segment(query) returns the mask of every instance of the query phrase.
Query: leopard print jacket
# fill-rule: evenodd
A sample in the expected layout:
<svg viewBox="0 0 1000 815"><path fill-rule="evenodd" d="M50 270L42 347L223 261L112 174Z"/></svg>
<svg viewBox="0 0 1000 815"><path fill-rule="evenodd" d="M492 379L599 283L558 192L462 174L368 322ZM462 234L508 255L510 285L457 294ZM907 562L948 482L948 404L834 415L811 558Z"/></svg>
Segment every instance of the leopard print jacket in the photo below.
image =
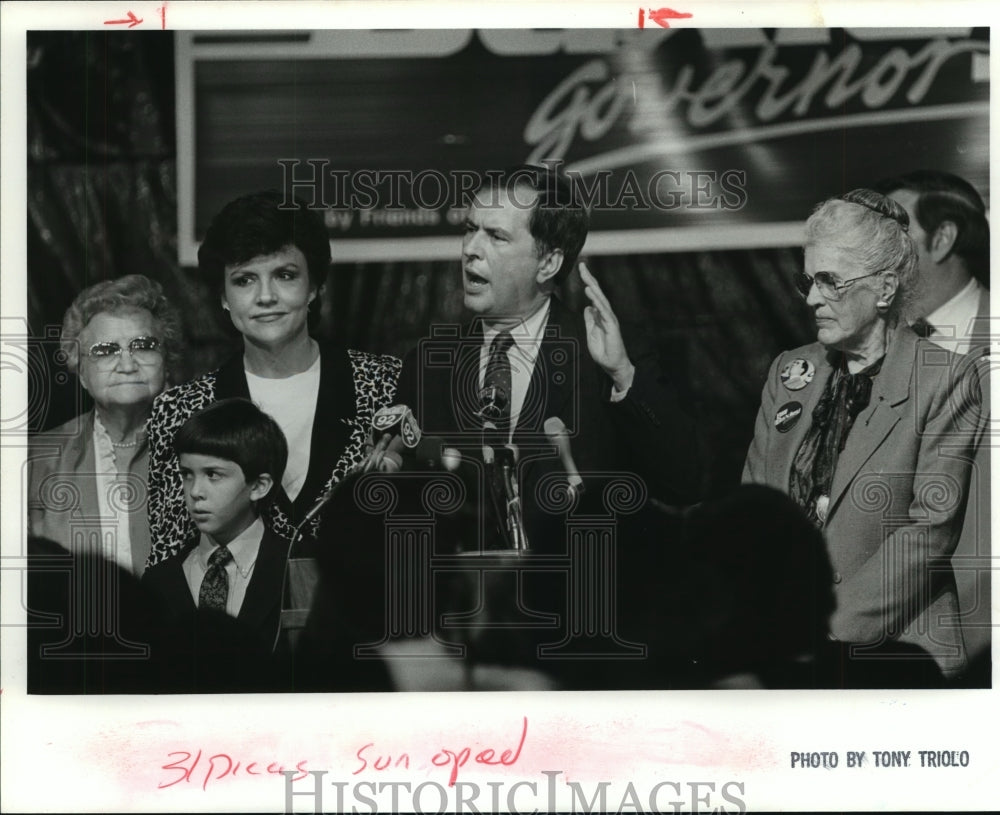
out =
<svg viewBox="0 0 1000 815"><path fill-rule="evenodd" d="M196 535L197 531L185 507L178 461L171 447L175 434L190 416L217 400L216 388L219 369L201 377L167 390L156 398L148 425L150 451L148 508L152 546L146 567L152 566L178 553L184 543ZM352 372L355 392L355 416L344 420L350 428L349 440L337 459L324 486L324 491L340 481L349 470L364 459L374 413L380 408L391 404L402 362L395 357L348 350L347 354ZM295 526L277 502L271 502L265 515L265 524L286 541L291 541ZM306 531L313 539L318 537L320 516L316 516Z"/></svg>

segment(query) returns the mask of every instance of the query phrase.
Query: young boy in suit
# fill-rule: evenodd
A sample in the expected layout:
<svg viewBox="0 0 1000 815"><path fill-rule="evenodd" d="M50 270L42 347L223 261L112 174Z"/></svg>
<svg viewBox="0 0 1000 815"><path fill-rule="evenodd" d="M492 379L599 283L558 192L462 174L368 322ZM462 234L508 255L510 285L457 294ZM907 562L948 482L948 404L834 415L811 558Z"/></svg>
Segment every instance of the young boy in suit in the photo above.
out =
<svg viewBox="0 0 1000 815"><path fill-rule="evenodd" d="M162 661L162 680L168 690L279 690L287 660L274 653L279 623L287 544L265 528L260 515L283 474L287 458L287 443L277 423L248 400L236 398L219 401L192 416L176 434L173 445L179 460L185 503L199 533L184 542L178 554L148 569L142 577L161 627L154 642L154 658Z"/></svg>

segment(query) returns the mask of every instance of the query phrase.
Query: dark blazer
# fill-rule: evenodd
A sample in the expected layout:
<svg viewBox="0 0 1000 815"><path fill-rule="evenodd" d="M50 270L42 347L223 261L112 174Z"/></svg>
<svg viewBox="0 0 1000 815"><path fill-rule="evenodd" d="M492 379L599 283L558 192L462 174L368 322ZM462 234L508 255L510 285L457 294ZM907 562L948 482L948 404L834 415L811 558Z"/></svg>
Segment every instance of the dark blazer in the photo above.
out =
<svg viewBox="0 0 1000 815"><path fill-rule="evenodd" d="M273 688L276 664L271 655L279 622L287 543L266 527L254 567L239 614L235 619L220 613L213 615L199 613L182 568L185 559L197 546L201 536L197 535L185 542L178 554L146 570L141 583L150 603L155 624L154 648L160 651L153 656L169 667L167 671L180 686L166 689L181 690L195 685L207 690L229 688ZM230 673L237 665L241 675Z"/></svg>
<svg viewBox="0 0 1000 815"><path fill-rule="evenodd" d="M699 458L693 421L682 412L672 388L659 377L653 365L638 365L635 382L623 401L611 403L612 382L589 356L583 317L570 311L553 296L538 356L512 439L520 451L519 480L523 508L532 548L551 549L553 541L531 540L531 527L546 515L545 476L563 469L542 429L547 418L559 417L570 432L573 458L585 480L591 475L630 471L644 479L647 491L673 504L697 499ZM423 341L406 357L400 377L397 402L411 406L424 434L441 437L473 458L482 458L481 420L476 416L482 327L478 319L462 327L448 326Z"/></svg>
<svg viewBox="0 0 1000 815"><path fill-rule="evenodd" d="M31 439L28 461L28 533L32 536L51 540L70 550L75 532L87 538L89 531L99 523L100 515L97 491L95 453L93 444L94 414L93 410L60 426L35 436ZM128 467L128 486L134 498L129 518L129 528L133 573L141 576L150 550L150 536L146 505L149 445L144 441L131 450L132 458Z"/></svg>
<svg viewBox="0 0 1000 815"><path fill-rule="evenodd" d="M880 372L875 378L869 406L858 415L836 466L824 532L834 573L837 608L831 620L831 632L840 640L857 643L880 643L895 639L919 645L934 656L947 677L963 670L965 658L954 577L949 560L957 542L965 512L972 458L985 429L988 414L974 358L956 356L918 337L906 326L890 331L888 349ZM792 464L811 420L812 413L833 370L827 350L819 342L782 353L771 365L743 475L744 482L764 483L787 492ZM795 359L805 359L815 367L815 376L803 389L791 390L781 381L781 371Z"/></svg>
<svg viewBox="0 0 1000 815"><path fill-rule="evenodd" d="M392 403L401 362L394 357L350 350L346 351L323 345L321 349L320 385L312 433L309 466L305 482L295 501L291 503L281 486L264 519L267 527L286 540L291 540L295 526L325 490L340 480L351 467L363 460L374 414L379 408ZM237 354L217 370L164 392L155 400L150 423L150 452L149 515L152 544L150 566L178 552L179 542L188 540L196 529L185 508L178 462L172 448L173 439L180 426L194 413L218 400L233 397L250 398L241 354ZM318 516L306 531L314 540L318 537L319 520Z"/></svg>

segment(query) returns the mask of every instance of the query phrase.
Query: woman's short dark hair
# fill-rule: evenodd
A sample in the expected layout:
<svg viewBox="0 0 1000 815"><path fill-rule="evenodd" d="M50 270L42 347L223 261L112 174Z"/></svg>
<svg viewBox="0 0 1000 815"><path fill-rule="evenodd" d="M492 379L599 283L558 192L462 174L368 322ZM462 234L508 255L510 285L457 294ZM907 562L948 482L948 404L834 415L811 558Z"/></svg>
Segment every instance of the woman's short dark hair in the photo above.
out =
<svg viewBox="0 0 1000 815"><path fill-rule="evenodd" d="M212 219L198 252L199 270L219 295L224 291L225 267L247 262L257 257L271 255L289 246L297 247L305 257L311 289L319 289L326 282L331 261L330 240L322 213L309 208L299 197L288 197L278 190L268 190L242 196L229 202ZM321 307L321 297L316 297L309 306L311 324L318 318Z"/></svg>
<svg viewBox="0 0 1000 815"><path fill-rule="evenodd" d="M589 213L580 196L578 190L565 173L551 167L536 165L520 165L498 172L487 173L487 179L480 189L504 189L515 195L511 189L521 184L535 191L537 199L530 215L529 228L540 254L557 249L563 250L563 263L553 279L556 284L561 284L570 274L585 243L589 227Z"/></svg>
<svg viewBox="0 0 1000 815"><path fill-rule="evenodd" d="M90 321L100 313L119 314L139 310L150 312L157 327L157 337L163 346L165 379L168 386L179 382L183 372L185 346L179 311L166 296L161 285L141 274L131 274L89 286L79 293L65 313L60 338L61 349L65 356L67 367L75 374L79 368L79 335Z"/></svg>
<svg viewBox="0 0 1000 815"><path fill-rule="evenodd" d="M214 403L191 416L179 429L173 440L173 449L178 457L184 453L213 456L239 464L247 483L265 473L270 475L275 485L280 484L287 463L288 449L284 434L274 419L245 398L228 398Z"/></svg>

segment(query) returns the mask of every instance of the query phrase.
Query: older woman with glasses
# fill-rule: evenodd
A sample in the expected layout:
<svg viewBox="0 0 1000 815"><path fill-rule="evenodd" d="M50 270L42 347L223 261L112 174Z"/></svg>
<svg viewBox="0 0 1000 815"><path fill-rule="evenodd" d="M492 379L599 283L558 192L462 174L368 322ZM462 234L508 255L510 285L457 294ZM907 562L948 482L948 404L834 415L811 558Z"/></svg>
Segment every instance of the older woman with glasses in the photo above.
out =
<svg viewBox="0 0 1000 815"><path fill-rule="evenodd" d="M906 213L894 200L863 188L821 203L806 223L805 268L795 282L817 322L817 342L781 354L770 367L742 479L786 490L825 534L832 566L837 607L830 624L833 638L870 647L891 656L894 641L917 644L932 655L947 677L959 674L966 665L951 557L961 529L973 455L985 429L987 410L975 360L954 355L918 338L901 317L904 300L914 281L917 258Z"/></svg>
<svg viewBox="0 0 1000 815"><path fill-rule="evenodd" d="M52 540L77 553L97 551L135 575L141 575L150 550L150 535L146 512L148 461L147 424L154 398L177 377L183 352L179 315L158 284L141 275L130 275L90 286L77 296L64 316L60 342L66 363L94 402L94 409L32 439L29 457L28 534Z"/></svg>

